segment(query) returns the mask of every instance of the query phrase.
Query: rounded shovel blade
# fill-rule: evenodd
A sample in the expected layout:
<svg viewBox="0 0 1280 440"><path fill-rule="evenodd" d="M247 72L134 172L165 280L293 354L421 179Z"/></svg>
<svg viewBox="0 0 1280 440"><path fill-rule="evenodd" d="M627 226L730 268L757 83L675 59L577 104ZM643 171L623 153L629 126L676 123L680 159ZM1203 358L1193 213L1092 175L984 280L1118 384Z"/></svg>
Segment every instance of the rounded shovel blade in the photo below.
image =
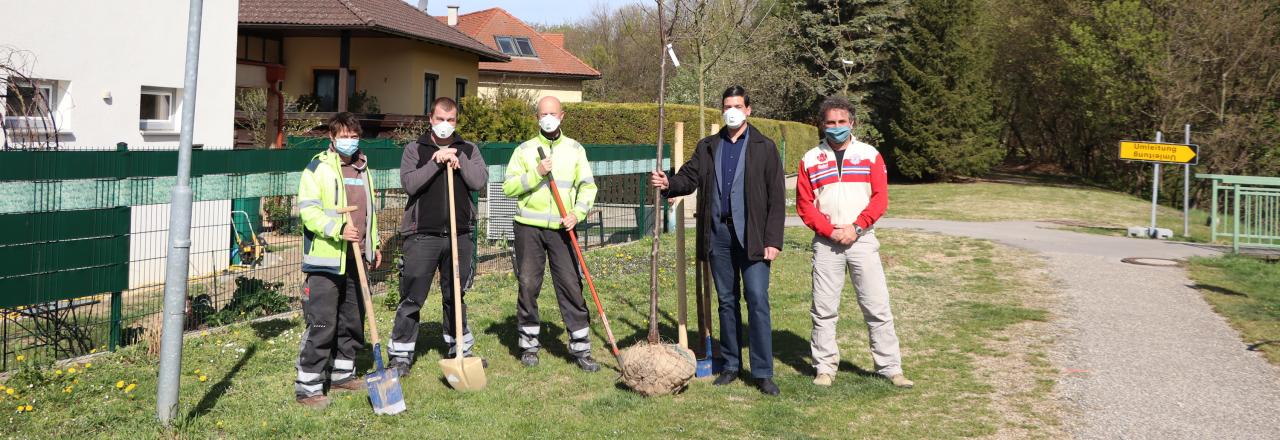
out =
<svg viewBox="0 0 1280 440"><path fill-rule="evenodd" d="M487 383L483 363L480 358L473 357L458 359L443 359L438 362L446 380L452 388L463 391L473 391L483 389Z"/></svg>

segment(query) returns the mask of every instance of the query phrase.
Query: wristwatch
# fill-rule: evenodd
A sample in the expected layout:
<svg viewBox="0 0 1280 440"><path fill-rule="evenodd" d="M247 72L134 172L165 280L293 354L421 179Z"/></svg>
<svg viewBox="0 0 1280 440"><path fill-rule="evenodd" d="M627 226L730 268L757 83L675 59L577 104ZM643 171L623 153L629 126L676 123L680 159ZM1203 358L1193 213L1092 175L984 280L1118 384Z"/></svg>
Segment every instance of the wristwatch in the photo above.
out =
<svg viewBox="0 0 1280 440"><path fill-rule="evenodd" d="M854 230L857 236L860 237L864 236L868 231L860 226L860 225L855 224L854 226Z"/></svg>

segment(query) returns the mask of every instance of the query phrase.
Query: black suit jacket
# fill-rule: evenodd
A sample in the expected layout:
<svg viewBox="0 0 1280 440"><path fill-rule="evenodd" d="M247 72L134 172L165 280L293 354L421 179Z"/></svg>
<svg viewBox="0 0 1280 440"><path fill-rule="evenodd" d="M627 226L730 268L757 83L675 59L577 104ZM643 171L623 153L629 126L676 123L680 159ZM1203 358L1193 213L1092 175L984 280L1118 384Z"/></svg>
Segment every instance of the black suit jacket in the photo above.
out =
<svg viewBox="0 0 1280 440"><path fill-rule="evenodd" d="M782 249L786 211L784 175L780 156L775 143L748 123L749 140L746 150L743 181L746 218L745 247L749 258L754 261L764 260L764 247ZM674 174L669 173L669 187L663 194L668 198L689 195L695 191L699 192L697 211L697 260L706 260L710 244L713 217L711 213L713 188L717 183L717 171L714 158L720 146L720 136L728 128L722 128L721 132L700 140L691 158Z"/></svg>

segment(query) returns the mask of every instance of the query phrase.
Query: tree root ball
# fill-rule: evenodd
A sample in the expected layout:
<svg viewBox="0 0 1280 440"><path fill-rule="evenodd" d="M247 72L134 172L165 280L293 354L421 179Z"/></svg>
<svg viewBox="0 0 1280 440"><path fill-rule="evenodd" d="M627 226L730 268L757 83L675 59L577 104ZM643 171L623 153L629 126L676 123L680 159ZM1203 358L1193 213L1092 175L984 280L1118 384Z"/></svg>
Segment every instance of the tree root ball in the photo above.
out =
<svg viewBox="0 0 1280 440"><path fill-rule="evenodd" d="M696 360L694 352L674 344L653 344L642 342L621 352L623 376L623 383L636 392L646 397L673 394L684 390L695 374Z"/></svg>

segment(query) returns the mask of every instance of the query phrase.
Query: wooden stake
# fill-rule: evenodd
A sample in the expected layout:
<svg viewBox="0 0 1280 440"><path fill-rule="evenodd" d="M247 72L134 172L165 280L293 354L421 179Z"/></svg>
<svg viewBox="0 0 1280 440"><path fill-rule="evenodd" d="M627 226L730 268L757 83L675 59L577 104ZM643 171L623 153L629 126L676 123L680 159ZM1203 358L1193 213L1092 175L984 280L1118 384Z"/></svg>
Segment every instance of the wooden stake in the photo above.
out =
<svg viewBox="0 0 1280 440"><path fill-rule="evenodd" d="M676 231L676 279L678 298L678 343L683 348L689 349L687 330L687 264L685 236L685 202L684 197L673 201L675 205ZM684 162L684 122L674 122L674 130L673 165L677 173Z"/></svg>

